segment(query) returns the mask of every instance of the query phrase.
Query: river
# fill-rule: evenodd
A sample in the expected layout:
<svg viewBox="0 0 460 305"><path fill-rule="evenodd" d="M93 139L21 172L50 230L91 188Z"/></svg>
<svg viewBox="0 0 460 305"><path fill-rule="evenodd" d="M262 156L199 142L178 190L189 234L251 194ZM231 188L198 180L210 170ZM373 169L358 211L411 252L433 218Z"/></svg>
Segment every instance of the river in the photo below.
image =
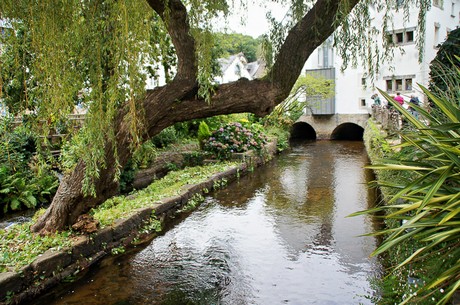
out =
<svg viewBox="0 0 460 305"><path fill-rule="evenodd" d="M373 277L379 274L380 267L378 261L368 257L377 244L376 238L359 236L373 230L377 224L369 217L345 217L351 213L374 205L376 199L375 192L367 189L366 183L372 178L371 172L362 168L369 162L362 142L330 141L317 141L297 145L265 166L207 197L204 203L186 218L178 221L163 235L154 239L151 243L129 254L107 259L82 279L37 301L37 304L110 304L114 305L135 304L333 304L372 304L368 297L375 293L371 284Z"/></svg>

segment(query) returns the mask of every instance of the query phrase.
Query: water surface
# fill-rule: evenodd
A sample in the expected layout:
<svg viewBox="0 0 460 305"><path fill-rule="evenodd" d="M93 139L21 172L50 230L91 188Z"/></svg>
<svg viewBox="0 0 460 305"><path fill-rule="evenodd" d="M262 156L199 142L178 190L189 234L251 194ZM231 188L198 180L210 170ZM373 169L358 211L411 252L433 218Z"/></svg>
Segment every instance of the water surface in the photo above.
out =
<svg viewBox="0 0 460 305"><path fill-rule="evenodd" d="M48 304L262 304L371 304L368 297L374 293L369 281L379 270L378 262L368 257L377 244L373 237L358 237L372 230L375 223L368 217L345 217L351 213L374 204L375 196L365 185L372 175L362 167L368 162L362 142L342 142L318 141L295 146L291 152L284 154L264 167L206 198L206 202L190 215L142 249L131 254L106 260L88 276L69 287L59 296L53 295L39 301Z"/></svg>

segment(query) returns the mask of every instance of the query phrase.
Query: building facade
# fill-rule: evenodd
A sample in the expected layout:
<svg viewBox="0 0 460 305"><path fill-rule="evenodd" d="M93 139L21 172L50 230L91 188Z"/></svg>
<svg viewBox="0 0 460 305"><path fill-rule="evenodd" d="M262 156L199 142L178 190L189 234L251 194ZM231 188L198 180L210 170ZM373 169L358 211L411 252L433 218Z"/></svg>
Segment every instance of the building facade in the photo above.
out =
<svg viewBox="0 0 460 305"><path fill-rule="evenodd" d="M435 58L439 46L446 38L448 33L459 26L460 19L460 0L433 0L431 9L426 13L426 30L424 36L425 46L419 63L419 52L416 42L418 36L417 27L419 10L415 7L410 8L408 21L404 16L404 12L395 10L393 17L393 29L382 35L394 45L394 55L392 61L381 65L379 73L376 75L373 83L363 67L348 68L343 72L339 71L343 61L337 54L332 45L332 38L328 39L311 55L304 68L307 73L326 73L335 77L335 98L331 101L322 101L326 103L334 103L333 107L327 109L334 109L334 113L316 113L325 115L342 114L359 114L370 113L370 107L373 102L371 96L377 92L377 88L393 95L399 91L407 102L411 95L422 96L421 90L418 84L427 87L429 82L429 70L431 61ZM379 14L375 9L371 8L373 15L373 24L380 29L383 22L383 14Z"/></svg>

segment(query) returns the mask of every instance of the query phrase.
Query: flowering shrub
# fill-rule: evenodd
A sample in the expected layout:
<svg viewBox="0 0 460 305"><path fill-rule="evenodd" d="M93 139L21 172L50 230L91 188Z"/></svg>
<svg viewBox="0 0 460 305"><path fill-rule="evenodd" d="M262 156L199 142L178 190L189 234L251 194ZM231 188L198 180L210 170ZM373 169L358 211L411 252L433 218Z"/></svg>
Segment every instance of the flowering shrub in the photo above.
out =
<svg viewBox="0 0 460 305"><path fill-rule="evenodd" d="M213 154L219 159L228 159L232 153L239 153L253 150L260 152L264 147L267 142L267 138L259 129L251 130L244 127L239 123L233 122L221 127L218 129L212 132L211 136L205 143L203 147L204 150Z"/></svg>

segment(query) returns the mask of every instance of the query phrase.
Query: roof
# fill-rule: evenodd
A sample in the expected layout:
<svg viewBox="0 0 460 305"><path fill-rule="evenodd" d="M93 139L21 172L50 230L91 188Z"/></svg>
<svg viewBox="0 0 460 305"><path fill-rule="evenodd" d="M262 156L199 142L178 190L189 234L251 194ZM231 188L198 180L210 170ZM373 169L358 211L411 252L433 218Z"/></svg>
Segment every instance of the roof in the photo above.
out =
<svg viewBox="0 0 460 305"><path fill-rule="evenodd" d="M253 79L262 77L265 73L266 67L266 63L262 60L258 60L247 64L246 68Z"/></svg>
<svg viewBox="0 0 460 305"><path fill-rule="evenodd" d="M243 53L240 52L240 53L233 55L227 58L222 58L218 59L219 64L222 72L226 71L231 64L237 59L239 59L245 66L247 63L247 61Z"/></svg>

